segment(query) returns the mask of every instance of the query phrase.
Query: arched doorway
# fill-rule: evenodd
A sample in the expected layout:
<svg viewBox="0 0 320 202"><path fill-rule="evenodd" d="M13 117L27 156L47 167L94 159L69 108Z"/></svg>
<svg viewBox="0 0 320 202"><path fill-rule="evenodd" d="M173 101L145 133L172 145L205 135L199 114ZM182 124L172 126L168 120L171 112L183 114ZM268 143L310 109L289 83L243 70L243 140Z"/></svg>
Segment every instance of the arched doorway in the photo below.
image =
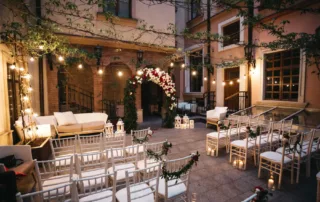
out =
<svg viewBox="0 0 320 202"><path fill-rule="evenodd" d="M144 120L156 119L157 117L161 119L161 111L163 104L163 89L158 85L153 82L149 81L141 84L141 104L143 111L143 120L146 121Z"/></svg>
<svg viewBox="0 0 320 202"><path fill-rule="evenodd" d="M132 73L131 69L125 64L121 62L113 62L115 63L110 63L105 69L103 79L103 94L102 99L103 97L102 105L103 111L104 111L108 114L109 118L123 117L124 115L123 98L124 100L124 90L126 83L127 80L131 77Z"/></svg>

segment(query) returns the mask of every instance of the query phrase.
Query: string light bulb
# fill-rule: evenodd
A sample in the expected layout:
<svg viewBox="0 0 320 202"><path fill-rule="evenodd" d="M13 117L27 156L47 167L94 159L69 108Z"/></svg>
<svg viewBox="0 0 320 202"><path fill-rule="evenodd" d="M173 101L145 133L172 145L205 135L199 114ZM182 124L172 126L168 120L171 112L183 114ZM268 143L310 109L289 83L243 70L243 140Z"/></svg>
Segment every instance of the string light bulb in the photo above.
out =
<svg viewBox="0 0 320 202"><path fill-rule="evenodd" d="M78 66L79 69L82 69L83 67L82 63L81 65L80 63Z"/></svg>
<svg viewBox="0 0 320 202"><path fill-rule="evenodd" d="M26 114L30 114L32 111L32 109L30 108L26 108L25 111Z"/></svg>
<svg viewBox="0 0 320 202"><path fill-rule="evenodd" d="M243 77L245 80L247 77L245 73Z"/></svg>
<svg viewBox="0 0 320 202"><path fill-rule="evenodd" d="M217 82L214 80L213 79L212 84L215 84Z"/></svg>
<svg viewBox="0 0 320 202"><path fill-rule="evenodd" d="M118 74L119 77L122 77L123 76L123 72L121 71L119 71Z"/></svg>
<svg viewBox="0 0 320 202"><path fill-rule="evenodd" d="M24 96L23 99L25 101L29 101L29 97L28 96Z"/></svg>
<svg viewBox="0 0 320 202"><path fill-rule="evenodd" d="M64 57L60 55L58 58L58 59L60 62L64 61Z"/></svg>
<svg viewBox="0 0 320 202"><path fill-rule="evenodd" d="M38 117L38 114L36 113L33 114L34 117Z"/></svg>
<svg viewBox="0 0 320 202"><path fill-rule="evenodd" d="M11 66L10 64L10 69L14 70L16 67L14 62Z"/></svg>
<svg viewBox="0 0 320 202"><path fill-rule="evenodd" d="M224 86L227 84L223 81L222 84Z"/></svg>
<svg viewBox="0 0 320 202"><path fill-rule="evenodd" d="M30 80L31 79L31 75L28 73L23 76L23 78L27 79L25 80Z"/></svg>
<svg viewBox="0 0 320 202"><path fill-rule="evenodd" d="M24 71L24 69L25 68L21 67L20 66L19 71L23 72L21 71Z"/></svg>
<svg viewBox="0 0 320 202"><path fill-rule="evenodd" d="M103 74L103 70L101 69L99 69L98 72L98 74L102 75Z"/></svg>
<svg viewBox="0 0 320 202"><path fill-rule="evenodd" d="M233 81L230 81L229 84L232 85L233 85Z"/></svg>
<svg viewBox="0 0 320 202"><path fill-rule="evenodd" d="M27 92L32 92L33 90L34 89L30 86L30 88L29 86L27 90L29 91Z"/></svg>
<svg viewBox="0 0 320 202"><path fill-rule="evenodd" d="M42 50L44 49L44 46L43 45L39 45L39 49Z"/></svg>
<svg viewBox="0 0 320 202"><path fill-rule="evenodd" d="M237 79L238 84L240 81L240 79Z"/></svg>
<svg viewBox="0 0 320 202"><path fill-rule="evenodd" d="M204 81L207 81L207 77L204 77Z"/></svg>
<svg viewBox="0 0 320 202"><path fill-rule="evenodd" d="M173 67L174 65L174 63L172 61L170 64L170 67Z"/></svg>
<svg viewBox="0 0 320 202"><path fill-rule="evenodd" d="M196 71L192 71L192 75L195 76L197 75L197 72Z"/></svg>
<svg viewBox="0 0 320 202"><path fill-rule="evenodd" d="M34 62L35 59L32 57L30 57L30 62Z"/></svg>
<svg viewBox="0 0 320 202"><path fill-rule="evenodd" d="M181 68L185 68L185 64L183 62L181 65Z"/></svg>

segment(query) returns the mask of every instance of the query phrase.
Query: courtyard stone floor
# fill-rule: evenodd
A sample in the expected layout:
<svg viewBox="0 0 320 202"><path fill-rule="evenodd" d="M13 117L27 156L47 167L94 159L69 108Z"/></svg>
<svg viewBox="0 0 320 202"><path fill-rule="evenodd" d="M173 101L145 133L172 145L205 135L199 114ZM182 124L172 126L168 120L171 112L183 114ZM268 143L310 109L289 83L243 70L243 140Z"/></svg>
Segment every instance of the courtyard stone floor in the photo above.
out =
<svg viewBox="0 0 320 202"><path fill-rule="evenodd" d="M171 159L182 157L190 154L199 150L200 156L199 164L192 169L190 180L189 199L191 199L191 194L196 192L197 202L225 202L223 201L237 202L241 201L253 194L253 190L255 186L260 186L266 189L268 177L268 173L264 172L261 179L257 179L258 168L253 166L253 160L249 159L249 165L246 171L241 171L234 168L228 162L228 155L223 148L219 150L219 157L215 157L207 156L205 150L205 138L207 133L214 131L214 128L206 128L204 123L195 123L195 129L171 129L159 128L154 130L153 136L149 142L158 142L166 139L172 142L173 146L170 151L168 158ZM311 202L316 201L316 167L313 161L311 177L306 178L305 173L305 168L304 164L300 173L300 183L291 185L290 182L290 172L285 172L281 189L273 192L273 196L269 198L269 201L294 202Z"/></svg>

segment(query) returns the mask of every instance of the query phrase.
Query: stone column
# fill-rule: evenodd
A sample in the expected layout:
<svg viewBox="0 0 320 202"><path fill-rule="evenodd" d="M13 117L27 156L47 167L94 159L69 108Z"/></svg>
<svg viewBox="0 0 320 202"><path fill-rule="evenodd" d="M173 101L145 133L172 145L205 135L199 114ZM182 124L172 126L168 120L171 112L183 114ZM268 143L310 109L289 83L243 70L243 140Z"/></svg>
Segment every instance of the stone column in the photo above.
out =
<svg viewBox="0 0 320 202"><path fill-rule="evenodd" d="M101 75L99 74L97 69L95 65L93 68L92 66L93 76L93 111L96 112L101 112L102 110L102 105L101 101L103 97L102 96L102 92L103 88L102 84L103 74Z"/></svg>

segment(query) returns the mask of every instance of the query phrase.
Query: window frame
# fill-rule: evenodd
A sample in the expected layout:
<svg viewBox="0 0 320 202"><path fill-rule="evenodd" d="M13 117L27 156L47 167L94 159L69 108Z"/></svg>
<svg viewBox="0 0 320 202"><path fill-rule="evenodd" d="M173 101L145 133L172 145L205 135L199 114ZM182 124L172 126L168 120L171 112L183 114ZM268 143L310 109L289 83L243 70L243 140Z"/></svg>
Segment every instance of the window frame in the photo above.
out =
<svg viewBox="0 0 320 202"><path fill-rule="evenodd" d="M239 39L239 43L237 44L233 44L225 46L223 46L223 42L219 42L218 45L218 52L234 48L239 47L240 47L239 44L242 44L244 41L244 29L243 22L244 18L242 17L235 16L219 23L218 26L218 31L219 35L223 36L223 28L237 21L241 22L240 23L240 26L239 31L240 29L239 35L240 35Z"/></svg>
<svg viewBox="0 0 320 202"><path fill-rule="evenodd" d="M131 19L132 17L132 0L128 0L129 2L129 11L128 15L130 16L127 17L119 16L119 1L122 1L120 0L115 0L116 2L115 9L115 13L114 15L121 18L127 18ZM104 12L108 12L108 11L105 6L103 9Z"/></svg>
<svg viewBox="0 0 320 202"><path fill-rule="evenodd" d="M304 74L305 76L305 67L303 62L305 59L303 53L297 49L291 50L280 50L269 52L263 52L263 72L262 79L263 83L262 88L263 88L262 93L263 100L269 101L292 102L304 102L304 92L301 92L301 89L304 89L305 83ZM267 55L276 54L280 54L279 61L280 62L279 67L274 67L274 65L268 70L273 74L269 77L267 73L268 72L267 61L266 59ZM274 78L279 79L279 83L276 83L276 86L279 86L279 90L274 92ZM286 51L291 51L291 55L290 57L285 58L283 55ZM288 66L284 66L284 61L289 59L291 60L291 64ZM284 85L289 85L290 89L287 91L283 91ZM292 52L295 51L299 52L299 56L293 57ZM283 72L285 70L290 70L290 75L284 75ZM299 61L297 64L293 64L293 60L299 57ZM279 97L275 99L273 93L278 91ZM298 89L295 91L291 90L294 85L298 85ZM298 69L298 74L293 74L293 69ZM279 71L279 76L274 76L274 71ZM271 98L267 98L267 94L268 92L272 94ZM286 78L290 78L289 83L283 81ZM284 94L288 94L290 98L283 98ZM272 90L270 91L267 90L267 86L271 86ZM271 84L268 84L268 78L271 78ZM293 78L297 78L298 80L297 82L293 82ZM296 98L292 98L292 94L296 94L297 94ZM278 61L279 60L272 59L270 62Z"/></svg>
<svg viewBox="0 0 320 202"><path fill-rule="evenodd" d="M200 50L196 50L191 53L191 54L194 53L199 52L201 56L202 57L196 58L200 60L201 60L201 70L197 70L197 74L199 74L201 73L201 78L197 77L199 78L196 78L200 80L200 87L199 91L192 91L192 77L193 79L192 71L195 71L190 69L192 68L190 68L189 75L189 92L192 93L200 93L202 92L203 84L203 79L204 75L203 70L204 69L203 66L203 51L201 48ZM189 62L190 66L192 65L191 62L191 57L195 57L193 56L188 56L189 58ZM200 75L196 75L198 76Z"/></svg>
<svg viewBox="0 0 320 202"><path fill-rule="evenodd" d="M202 15L201 8L201 0L191 0L190 3L190 20L196 19L198 17ZM196 15L193 17L194 10L193 9L195 8L193 8L195 4L192 2L196 1L198 1L196 2L200 4L196 6L200 9L198 10L195 11Z"/></svg>

